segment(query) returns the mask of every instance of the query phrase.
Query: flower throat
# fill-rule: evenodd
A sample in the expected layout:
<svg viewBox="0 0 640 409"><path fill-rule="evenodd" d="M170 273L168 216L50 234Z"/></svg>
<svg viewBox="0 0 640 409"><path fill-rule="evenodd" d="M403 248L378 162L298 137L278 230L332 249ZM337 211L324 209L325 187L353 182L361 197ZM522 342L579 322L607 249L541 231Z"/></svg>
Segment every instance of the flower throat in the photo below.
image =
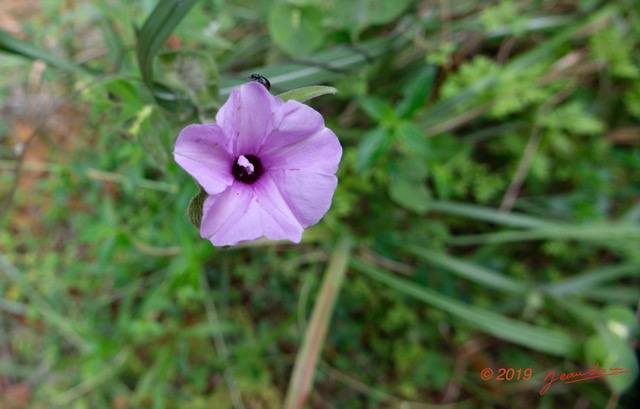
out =
<svg viewBox="0 0 640 409"><path fill-rule="evenodd" d="M265 171L259 158L254 155L240 155L234 163L232 170L232 173L235 179L246 184L252 184L256 182Z"/></svg>

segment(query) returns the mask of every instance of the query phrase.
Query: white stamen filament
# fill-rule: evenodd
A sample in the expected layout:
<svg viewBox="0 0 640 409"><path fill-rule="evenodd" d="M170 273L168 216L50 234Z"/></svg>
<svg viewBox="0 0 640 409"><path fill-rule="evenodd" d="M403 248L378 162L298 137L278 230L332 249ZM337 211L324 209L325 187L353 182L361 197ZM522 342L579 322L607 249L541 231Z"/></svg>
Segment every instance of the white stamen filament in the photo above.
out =
<svg viewBox="0 0 640 409"><path fill-rule="evenodd" d="M243 155L239 156L237 163L240 166L246 169L247 175L249 175L253 174L254 170L254 165Z"/></svg>

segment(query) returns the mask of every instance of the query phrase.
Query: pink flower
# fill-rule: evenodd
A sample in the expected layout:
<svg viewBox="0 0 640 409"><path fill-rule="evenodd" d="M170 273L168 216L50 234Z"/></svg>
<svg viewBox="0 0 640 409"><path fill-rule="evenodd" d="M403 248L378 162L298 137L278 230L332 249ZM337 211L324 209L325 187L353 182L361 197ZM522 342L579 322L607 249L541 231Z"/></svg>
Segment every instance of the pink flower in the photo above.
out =
<svg viewBox="0 0 640 409"><path fill-rule="evenodd" d="M256 82L251 82L234 89L229 98L216 115L216 124L191 124L180 132L175 147L174 154L176 162L195 178L208 195L204 203L200 234L217 246L230 245L264 236L272 240L287 239L298 243L305 228L318 222L329 208L337 183L336 172L343 151L335 134L324 125L323 116L308 106L293 100L286 102L270 94L264 86Z"/></svg>

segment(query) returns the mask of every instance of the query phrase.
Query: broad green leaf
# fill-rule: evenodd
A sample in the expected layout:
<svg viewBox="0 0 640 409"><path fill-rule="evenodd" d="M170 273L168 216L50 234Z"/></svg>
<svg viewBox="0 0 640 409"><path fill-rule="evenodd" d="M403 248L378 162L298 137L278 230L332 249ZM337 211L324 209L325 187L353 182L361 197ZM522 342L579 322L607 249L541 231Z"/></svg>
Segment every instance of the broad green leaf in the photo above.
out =
<svg viewBox="0 0 640 409"><path fill-rule="evenodd" d="M392 106L385 100L381 98L371 96L369 97L365 97L358 99L358 103L369 117L379 123L388 126L393 125L396 121L396 115Z"/></svg>
<svg viewBox="0 0 640 409"><path fill-rule="evenodd" d="M175 28L195 4L199 0L160 0L159 2L138 33L138 38L136 50L139 65L144 82L150 87L153 80L153 59Z"/></svg>
<svg viewBox="0 0 640 409"><path fill-rule="evenodd" d="M412 0L334 0L332 3L332 13L335 17L337 25L353 32L357 32L369 26L388 23L400 15L410 4Z"/></svg>
<svg viewBox="0 0 640 409"><path fill-rule="evenodd" d="M296 358L285 401L285 409L302 409L311 390L316 366L327 332L338 294L346 272L351 254L353 243L349 237L345 236L340 240L327 268L312 314L301 348Z"/></svg>
<svg viewBox="0 0 640 409"><path fill-rule="evenodd" d="M417 110L423 107L427 98L433 87L437 71L435 66L426 66L417 72L411 80L407 83L403 89L403 98L396 110L398 116L404 119L411 118Z"/></svg>
<svg viewBox="0 0 640 409"><path fill-rule="evenodd" d="M299 102L303 102L320 96L330 94L334 94L338 92L337 88L326 86L310 86L293 90L277 95L280 98L285 102L289 100L295 100Z"/></svg>
<svg viewBox="0 0 640 409"><path fill-rule="evenodd" d="M594 368L597 366L609 373L615 372L620 374L603 377L604 380L611 390L618 393L622 393L631 386L638 375L638 364L634 352L630 347L627 341L616 336L605 329L600 329L597 333L591 336L585 343L585 354L587 362ZM619 368L619 371L613 371L612 368ZM628 372L622 374L623 370Z"/></svg>
<svg viewBox="0 0 640 409"><path fill-rule="evenodd" d="M404 179L399 179L391 183L389 187L389 193L392 200L406 209L411 210L419 214L424 214L428 210L431 197L430 193L426 186L426 182L420 184Z"/></svg>
<svg viewBox="0 0 640 409"><path fill-rule="evenodd" d="M406 154L419 157L425 159L429 158L430 150L430 144L428 138L425 133L424 130L414 123L406 121L400 121L395 128L395 134L402 148Z"/></svg>
<svg viewBox="0 0 640 409"><path fill-rule="evenodd" d="M608 305L603 308L602 316L604 321L604 326L613 334L624 340L629 341L635 334L638 326L638 322L634 312L627 307L619 305Z"/></svg>
<svg viewBox="0 0 640 409"><path fill-rule="evenodd" d="M322 24L323 14L321 10L314 6L298 6L282 4L273 8L270 13L268 21L269 31L273 40L279 47L292 56L305 56L309 55L324 42L324 32Z"/></svg>
<svg viewBox="0 0 640 409"><path fill-rule="evenodd" d="M470 325L501 339L543 352L563 357L577 357L581 345L569 334L559 330L543 328L505 317L492 311L475 306L471 306L451 298L407 280L398 278L386 271L371 266L356 260L352 260L351 266L359 271L380 282L402 293L425 302L465 321Z"/></svg>
<svg viewBox="0 0 640 409"><path fill-rule="evenodd" d="M372 130L364 134L361 142L358 148L358 153L356 165L356 170L359 172L363 172L368 170L377 162L380 157L387 149L391 142L392 135L390 129L380 127Z"/></svg>
<svg viewBox="0 0 640 409"><path fill-rule="evenodd" d="M9 33L0 29L0 51L17 55L33 60L41 60L52 66L69 72L81 74L89 74L90 72L86 67L61 58L55 55L16 38Z"/></svg>
<svg viewBox="0 0 640 409"><path fill-rule="evenodd" d="M413 158L409 158L401 161L394 161L389 163L389 176L390 180L389 191L392 200L405 208L416 212L422 214L427 211L431 196L426 184L427 170L424 160Z"/></svg>

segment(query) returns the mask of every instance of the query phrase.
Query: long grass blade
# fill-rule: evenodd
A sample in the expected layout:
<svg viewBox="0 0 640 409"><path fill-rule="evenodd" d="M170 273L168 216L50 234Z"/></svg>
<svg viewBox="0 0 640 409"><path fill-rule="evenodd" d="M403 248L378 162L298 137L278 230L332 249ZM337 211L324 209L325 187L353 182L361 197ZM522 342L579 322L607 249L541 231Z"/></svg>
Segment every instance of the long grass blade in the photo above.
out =
<svg viewBox="0 0 640 409"><path fill-rule="evenodd" d="M161 0L147 19L138 34L137 49L137 56L143 80L146 84L150 86L153 80L153 59L161 47L168 38L175 28L197 2L197 0Z"/></svg>
<svg viewBox="0 0 640 409"><path fill-rule="evenodd" d="M421 300L433 306L449 313L465 321L470 325L501 339L536 350L563 357L577 357L579 352L579 343L573 340L572 336L562 331L543 328L505 317L492 311L466 304L419 285L407 280L396 278L392 274L356 260L352 260L351 266L359 271L384 284L411 297Z"/></svg>
<svg viewBox="0 0 640 409"><path fill-rule="evenodd" d="M542 240L567 240L588 241L597 242L606 240L608 245L611 240L640 240L640 225L619 224L611 223L606 224L602 223L593 223L586 225L571 225L551 227L547 227L525 231L506 231L493 233L474 235L461 235L450 239L450 244L458 245L498 244L503 243Z"/></svg>
<svg viewBox="0 0 640 409"><path fill-rule="evenodd" d="M564 296L572 294L584 294L595 289L601 289L604 284L615 280L619 280L623 278L640 277L640 265L631 263L613 266L607 266L584 272L573 276L557 283L551 284L546 287L547 292L555 296Z"/></svg>
<svg viewBox="0 0 640 409"><path fill-rule="evenodd" d="M477 265L440 253L425 249L419 246L406 244L401 247L406 251L426 261L440 266L463 278L473 281L486 287L504 291L511 293L515 293L525 295L531 290L528 285L499 273Z"/></svg>
<svg viewBox="0 0 640 409"><path fill-rule="evenodd" d="M557 221L551 221L543 220L526 215L509 212L503 212L496 209L482 206L459 203L447 201L435 200L429 203L429 209L446 214L471 218L477 220L504 226L524 228L534 228L546 226L557 225Z"/></svg>
<svg viewBox="0 0 640 409"><path fill-rule="evenodd" d="M336 250L331 259L323 280L321 288L313 310L310 322L305 334L302 346L296 358L285 401L285 409L298 409L302 408L310 392L319 355L324 342L334 306L349 262L352 244L352 239L346 236L339 241Z"/></svg>
<svg viewBox="0 0 640 409"><path fill-rule="evenodd" d="M33 60L41 60L49 65L71 73L84 74L90 74L89 70L83 66L59 57L51 53L36 47L17 38L5 31L0 29L0 52L4 52L16 55Z"/></svg>

